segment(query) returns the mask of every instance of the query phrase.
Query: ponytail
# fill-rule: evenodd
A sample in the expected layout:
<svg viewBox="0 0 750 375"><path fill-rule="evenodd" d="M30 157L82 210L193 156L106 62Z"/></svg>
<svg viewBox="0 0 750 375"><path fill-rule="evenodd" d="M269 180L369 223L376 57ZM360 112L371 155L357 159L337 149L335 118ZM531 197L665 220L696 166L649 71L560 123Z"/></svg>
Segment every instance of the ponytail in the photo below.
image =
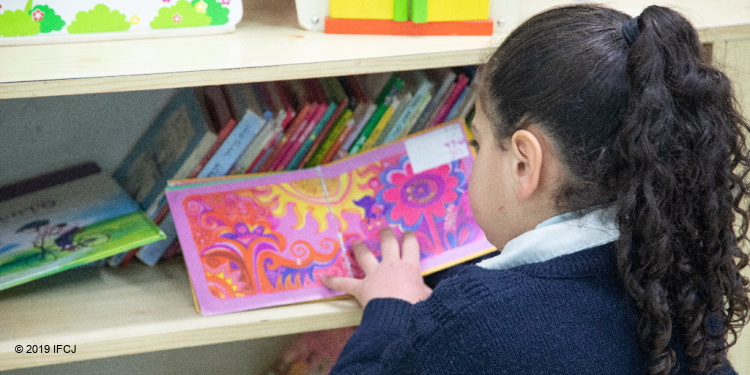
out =
<svg viewBox="0 0 750 375"><path fill-rule="evenodd" d="M669 374L678 361L672 348L681 345L692 370L703 374L720 365L748 316L750 287L740 271L748 265L748 254L742 251L739 244L747 245L750 159L744 142L749 126L738 111L730 82L724 74L700 59L700 45L695 30L685 18L668 8L651 6L635 19L611 9L587 3L551 9L527 20L508 36L481 71L479 99L492 122L495 138L500 142L528 124L530 118L551 139L557 154L569 172L556 195L560 212L581 210L593 206L616 207L616 221L621 233L617 246L618 271L640 314L638 333L640 347L650 360L649 374Z"/></svg>
<svg viewBox="0 0 750 375"><path fill-rule="evenodd" d="M636 301L641 314L639 329L640 344L652 359L649 373L666 375L677 361L670 345L672 326L679 328L681 341L693 371L704 373L719 365L725 351L733 343L748 314L748 280L740 275L739 270L748 264L748 255L739 249L739 243L747 241L748 219L747 203L743 203L748 191L746 179L749 164L744 135L749 126L736 110L731 84L725 75L701 60L699 41L690 23L677 13L667 8L652 6L645 9L638 19L639 36L631 45L627 65L629 87L628 106L611 150L610 185L619 190L616 201L621 237L618 246L618 267L628 292Z"/></svg>

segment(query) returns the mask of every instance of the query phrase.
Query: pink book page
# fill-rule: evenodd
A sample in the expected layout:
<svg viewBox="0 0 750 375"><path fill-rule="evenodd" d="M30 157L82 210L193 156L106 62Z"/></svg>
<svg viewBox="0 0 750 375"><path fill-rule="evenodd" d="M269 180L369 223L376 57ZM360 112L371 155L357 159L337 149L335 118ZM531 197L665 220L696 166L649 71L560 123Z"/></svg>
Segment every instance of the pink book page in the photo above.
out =
<svg viewBox="0 0 750 375"><path fill-rule="evenodd" d="M345 258L341 256L338 221L328 212L317 169L310 169L227 183L183 188L166 192L200 311L204 316L333 297L338 294L322 286L318 280L321 275L349 276L349 267Z"/></svg>
<svg viewBox="0 0 750 375"><path fill-rule="evenodd" d="M361 240L379 257L379 231L385 227L391 227L399 238L404 231L414 231L420 245L422 271L428 274L494 250L474 220L470 210L467 192L468 180L473 162L473 158L462 123L458 121L398 142L392 143L355 157L351 157L322 168L331 207L335 217L339 218L346 249L351 258L351 244ZM355 276L363 276L354 261L350 260L353 265ZM366 165L362 165L362 160L373 160Z"/></svg>
<svg viewBox="0 0 750 375"><path fill-rule="evenodd" d="M339 295L319 284L322 275L360 277L362 273L351 256L351 243L362 240L379 257L379 229L391 227L399 237L405 231L415 231L420 245L423 272L430 273L494 250L474 221L469 208L467 189L473 158L462 121L457 121L319 168L219 181L215 179L199 179L200 185L177 185L166 192L200 311L204 316L321 299Z"/></svg>

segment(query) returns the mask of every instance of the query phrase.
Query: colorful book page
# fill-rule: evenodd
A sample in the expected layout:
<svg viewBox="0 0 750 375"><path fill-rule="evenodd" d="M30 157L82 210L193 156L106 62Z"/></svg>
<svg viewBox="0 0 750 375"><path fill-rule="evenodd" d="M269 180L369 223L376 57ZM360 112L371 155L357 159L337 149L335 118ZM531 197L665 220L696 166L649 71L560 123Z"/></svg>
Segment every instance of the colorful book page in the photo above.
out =
<svg viewBox="0 0 750 375"><path fill-rule="evenodd" d="M167 193L184 256L201 313L208 315L331 297L337 294L320 285L316 278L323 274L344 276L349 274L346 262L341 256L338 228L334 218L328 213L317 170L312 169L272 175L255 179L172 190Z"/></svg>
<svg viewBox="0 0 750 375"><path fill-rule="evenodd" d="M378 230L389 226L399 235L407 230L416 232L422 251L423 272L432 272L494 250L474 221L470 211L466 192L473 158L462 122L458 121L331 164L310 169L258 176L250 175L223 180L195 180L193 185L177 183L167 188L167 194L200 312L209 315L333 297L340 294L322 286L320 276L360 276L361 272L351 256L351 243L362 240L378 255Z"/></svg>
<svg viewBox="0 0 750 375"><path fill-rule="evenodd" d="M322 169L331 210L340 220L342 234L346 247L350 252L353 242L362 241L379 257L379 231L386 227L392 228L399 239L403 231L414 231L420 245L422 270L424 274L432 273L493 250L474 220L470 210L467 192L469 175L473 164L473 159L463 125L458 121L438 129L366 152L363 157L351 157L330 165ZM354 276L363 276L357 267ZM362 166L363 160L375 160Z"/></svg>

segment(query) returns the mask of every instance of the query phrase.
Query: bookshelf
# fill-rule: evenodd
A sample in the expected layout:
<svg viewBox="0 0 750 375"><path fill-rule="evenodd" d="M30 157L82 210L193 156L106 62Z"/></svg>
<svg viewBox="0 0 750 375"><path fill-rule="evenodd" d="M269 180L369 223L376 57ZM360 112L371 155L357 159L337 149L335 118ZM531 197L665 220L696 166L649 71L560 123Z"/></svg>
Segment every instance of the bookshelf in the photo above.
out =
<svg viewBox="0 0 750 375"><path fill-rule="evenodd" d="M548 0L532 2L506 0L509 17L493 37L421 37L328 35L298 28L293 0L245 0L245 15L236 32L229 34L172 38L0 47L0 99L47 97L163 89L221 84L357 74L478 64L485 61L510 28L524 18L542 9L565 2ZM3 320L0 336L0 370L14 369L243 340L355 325L360 321L361 310L353 300L345 299L271 308L203 318L195 310L185 267L180 259L151 268L136 263L124 269L83 269L58 275L0 292L0 316ZM725 0L718 2L682 1L678 7L686 13L700 30L703 42L712 43L715 62L722 64L745 64L746 51L738 53L737 48L750 49L750 10L746 0ZM15 345L76 345L76 354L15 354ZM633 14L650 2L625 0L604 2ZM744 97L745 108L750 108L750 77L746 71L735 70L733 78L741 80L738 86L748 92Z"/></svg>

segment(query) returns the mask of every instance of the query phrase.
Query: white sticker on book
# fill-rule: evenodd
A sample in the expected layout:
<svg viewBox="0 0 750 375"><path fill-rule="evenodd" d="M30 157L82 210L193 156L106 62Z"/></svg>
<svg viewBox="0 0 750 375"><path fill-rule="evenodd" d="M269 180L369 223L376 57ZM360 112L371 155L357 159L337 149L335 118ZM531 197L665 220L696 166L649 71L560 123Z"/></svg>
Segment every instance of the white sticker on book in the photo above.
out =
<svg viewBox="0 0 750 375"><path fill-rule="evenodd" d="M414 174L427 170L464 158L470 155L468 143L461 128L461 123L455 123L406 140L404 143L412 168Z"/></svg>

